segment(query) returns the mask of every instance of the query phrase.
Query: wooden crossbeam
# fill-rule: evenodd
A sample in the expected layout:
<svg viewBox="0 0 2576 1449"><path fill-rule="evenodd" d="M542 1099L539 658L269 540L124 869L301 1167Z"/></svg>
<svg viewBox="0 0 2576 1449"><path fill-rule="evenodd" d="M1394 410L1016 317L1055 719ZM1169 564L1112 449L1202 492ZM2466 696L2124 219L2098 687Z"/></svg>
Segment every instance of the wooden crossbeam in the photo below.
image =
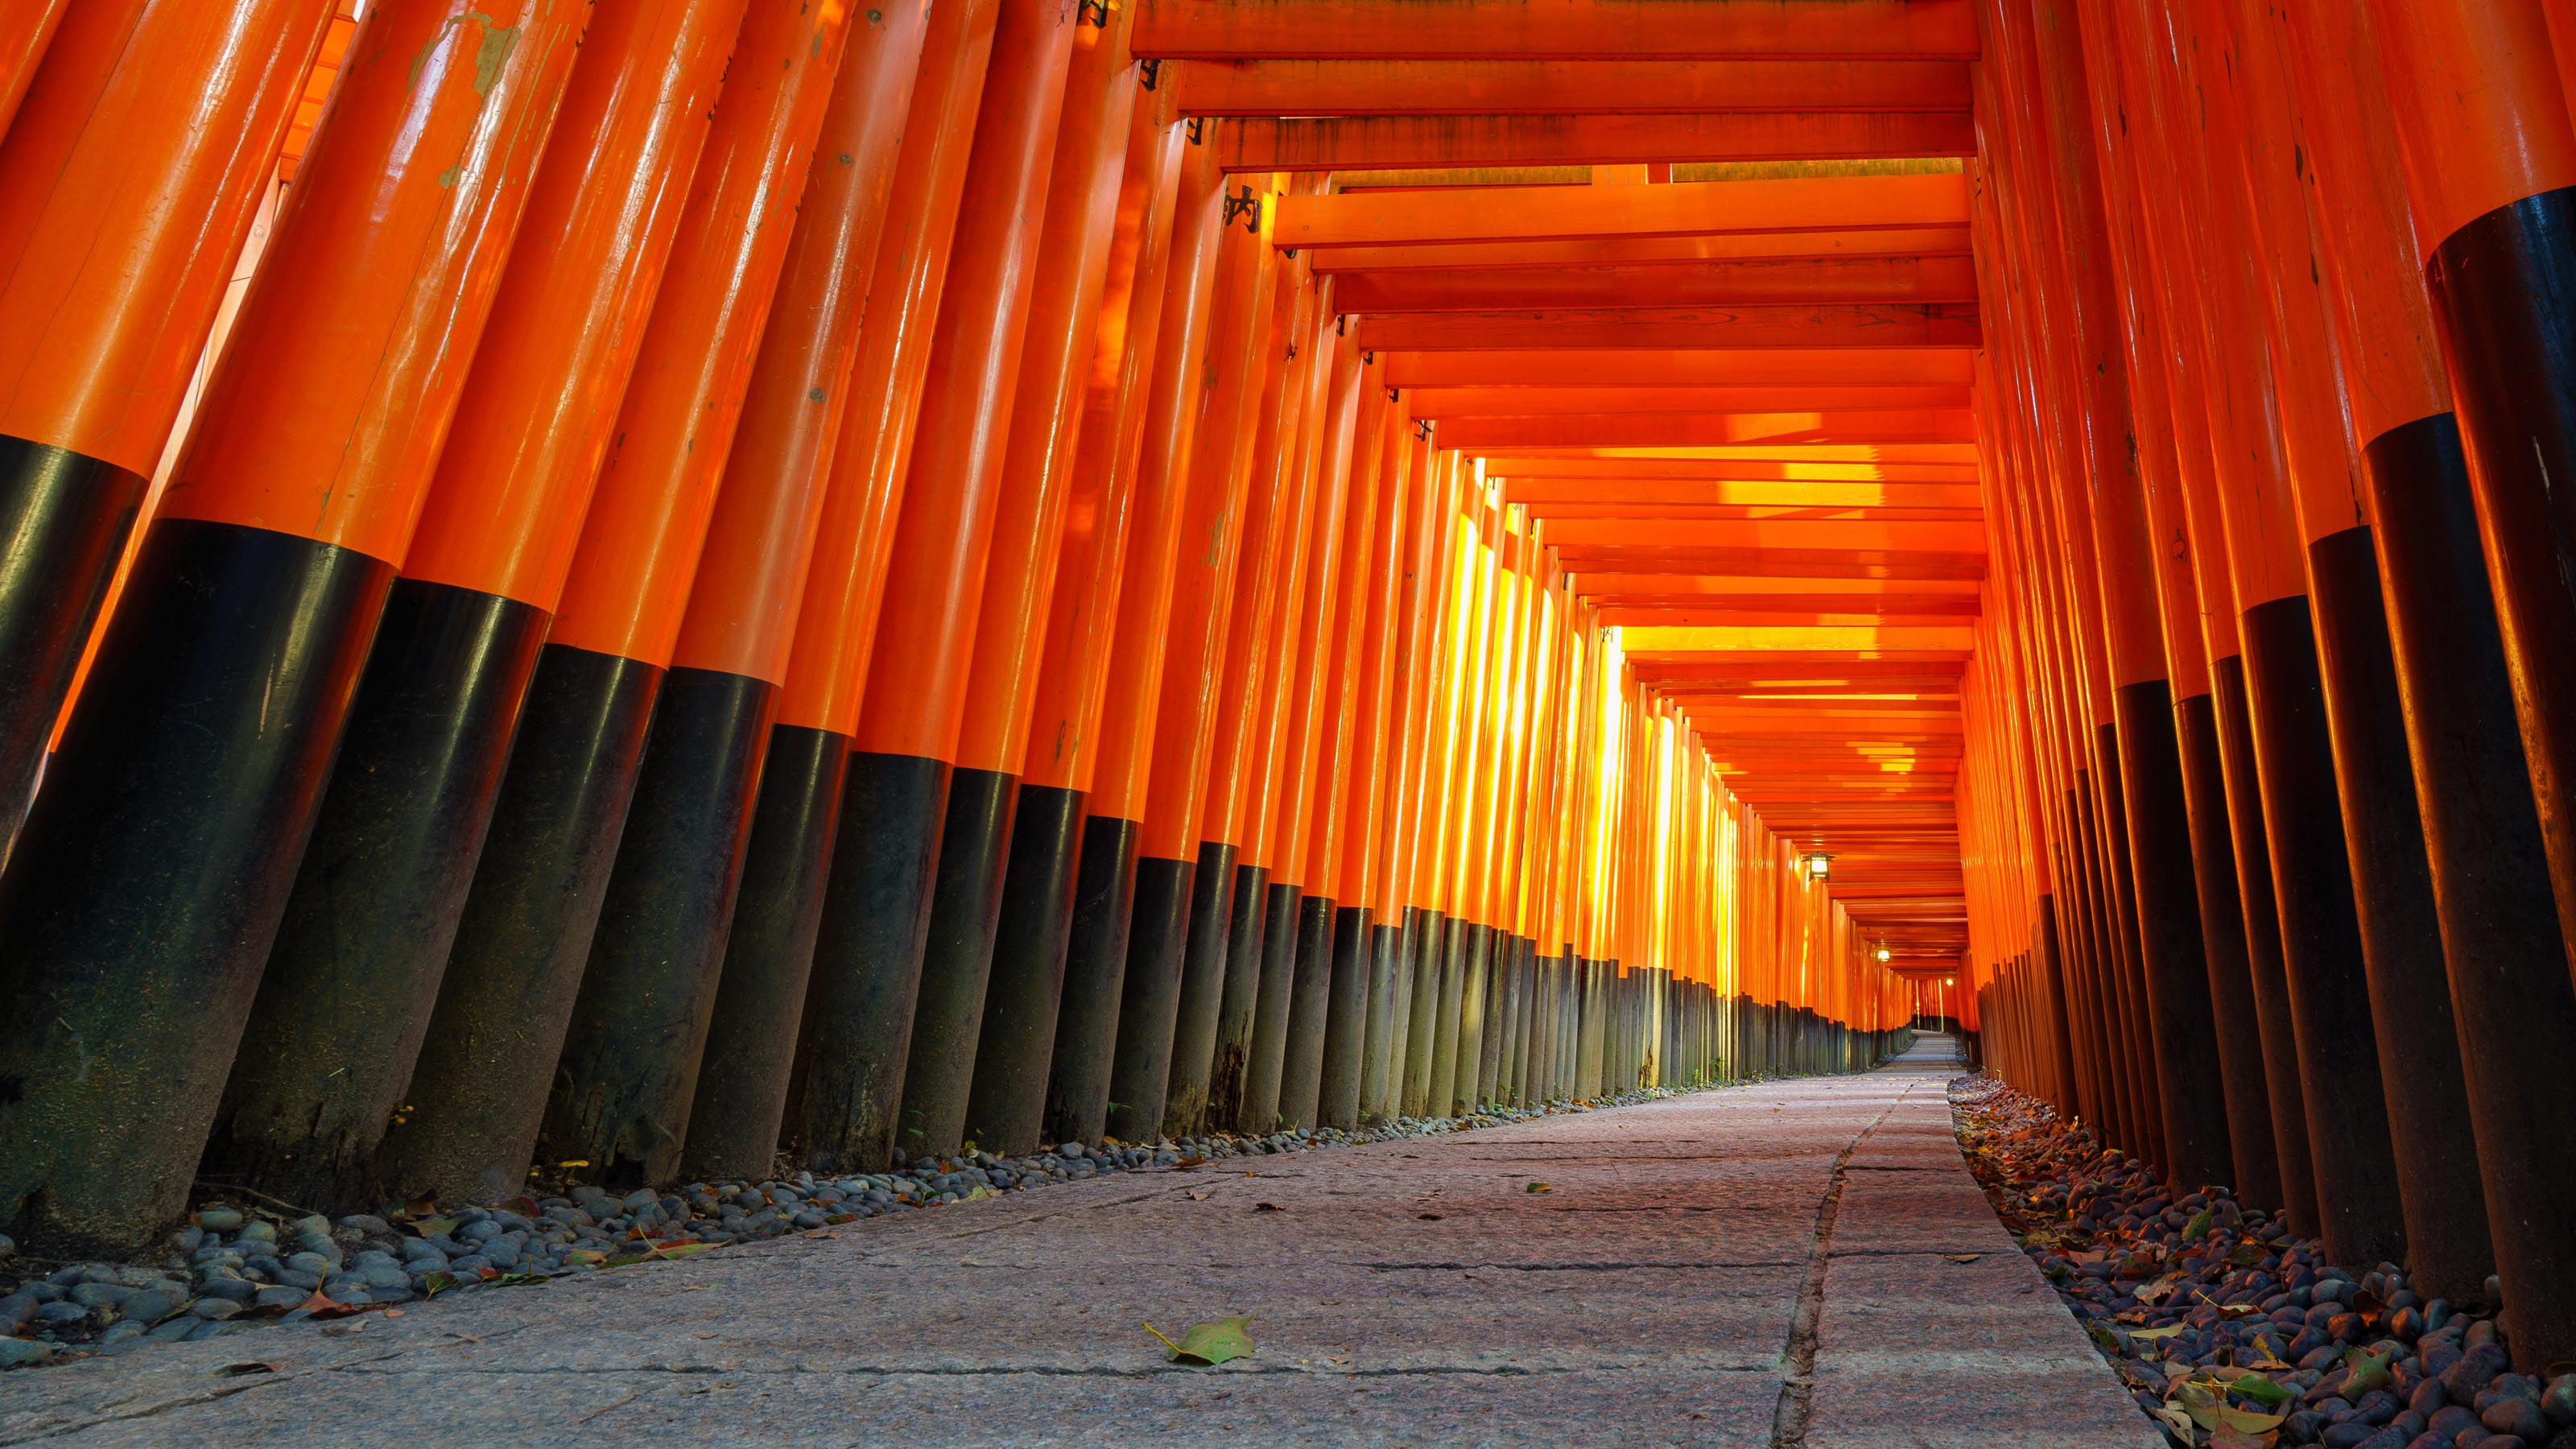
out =
<svg viewBox="0 0 2576 1449"><path fill-rule="evenodd" d="M1968 221L1969 185L1961 173L1807 177L1631 186L1471 187L1281 196L1273 236L1281 247L1382 246L1888 228L1957 227Z"/></svg>
<svg viewBox="0 0 2576 1449"><path fill-rule="evenodd" d="M1334 303L1342 311L1365 314L1434 311L1483 311L1517 307L1730 306L1819 303L1910 303L1973 302L1977 296L1974 264L1965 256L1852 257L1709 261L1647 265L1605 265L1347 272L1337 275Z"/></svg>
<svg viewBox="0 0 2576 1449"><path fill-rule="evenodd" d="M1224 127L1218 139L1220 165L1229 172L1332 171L1532 165L1598 165L1969 156L1976 150L1971 113L1960 110L1696 112L1638 114L1392 115L1309 118L1246 117Z"/></svg>
<svg viewBox="0 0 2576 1449"><path fill-rule="evenodd" d="M1280 60L1177 62L1164 69L1179 114L1269 118L1371 115L1632 114L1695 112L1966 112L1972 105L1967 63L1954 60L1759 60L1755 61L1597 60L1500 60L1454 61Z"/></svg>
<svg viewBox="0 0 2576 1449"><path fill-rule="evenodd" d="M1363 316L1352 327L1363 349L1375 351L1569 348L1732 349L1773 347L1803 349L1838 346L1873 348L1973 348L1981 343L1976 307L1969 303L1716 307L1712 308L1523 309Z"/></svg>
<svg viewBox="0 0 2576 1449"><path fill-rule="evenodd" d="M1204 59L1295 59L1547 57L1569 59L1643 57L1696 60L1837 57L1974 59L1980 43L1970 0L1637 0L1503 0L1470 6L1450 0L1140 0L1131 45L1138 56Z"/></svg>

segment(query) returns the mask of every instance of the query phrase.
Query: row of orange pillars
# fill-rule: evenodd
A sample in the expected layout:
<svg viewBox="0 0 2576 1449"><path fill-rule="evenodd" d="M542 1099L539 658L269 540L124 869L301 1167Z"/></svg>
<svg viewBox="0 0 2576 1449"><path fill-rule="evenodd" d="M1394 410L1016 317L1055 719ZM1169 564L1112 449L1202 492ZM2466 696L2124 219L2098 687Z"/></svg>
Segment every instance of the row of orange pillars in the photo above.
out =
<svg viewBox="0 0 2576 1449"><path fill-rule="evenodd" d="M871 1171L930 1152L1432 1115L1735 1073L1854 1069L1882 1055L1911 1002L1662 701L1647 694L1524 518L1412 418L1296 257L1270 242L1269 190L1219 174L1214 126L1178 117L1129 47L1125 1L957 0L867 8L794 0L374 0L236 306L223 293L334 12L331 0L7 0L0 4L0 721L14 839L0 886L0 1218L47 1252L146 1243L208 1182L310 1207L511 1197L539 1164L614 1183L770 1172L779 1148L814 1170ZM173 420L219 307L230 327L181 438Z"/></svg>
<svg viewBox="0 0 2576 1449"><path fill-rule="evenodd" d="M1981 255L1989 348L1981 393L1995 574L1970 681L1961 813L1989 1060L2185 1184L2223 1183L2322 1241L2332 1262L2400 1261L2425 1296L2485 1302L2497 1274L2514 1360L2528 1371L2576 1355L2576 994L2568 949L2576 931L2576 235L2576 136L2567 111L2576 11L2525 0L2272 4L2233 0L2078 0L1992 6L1979 80Z"/></svg>

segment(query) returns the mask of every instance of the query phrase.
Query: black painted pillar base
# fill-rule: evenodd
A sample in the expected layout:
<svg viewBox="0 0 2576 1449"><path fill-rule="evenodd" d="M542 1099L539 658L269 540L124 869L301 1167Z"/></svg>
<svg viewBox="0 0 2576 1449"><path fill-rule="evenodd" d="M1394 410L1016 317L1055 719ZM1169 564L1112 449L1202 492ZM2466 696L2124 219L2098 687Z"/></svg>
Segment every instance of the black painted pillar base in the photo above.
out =
<svg viewBox="0 0 2576 1449"><path fill-rule="evenodd" d="M1485 1045L1489 1034L1487 1021L1495 931L1489 924L1470 923L1462 951L1462 977L1457 1015L1456 1065L1452 1096L1444 1106L1443 1115L1459 1115L1473 1108L1482 1100L1483 1073L1487 1063Z"/></svg>
<svg viewBox="0 0 2576 1449"><path fill-rule="evenodd" d="M1171 1051L1194 887L1195 862L1147 856L1136 866L1132 917L1108 1103L1107 1133L1127 1142L1151 1142L1160 1133L1170 1072Z"/></svg>
<svg viewBox="0 0 2576 1449"><path fill-rule="evenodd" d="M1332 922L1331 977L1322 1047L1321 1081L1316 1119L1319 1125L1347 1129L1359 1123L1366 1027L1374 976L1378 976L1377 931L1366 907L1344 905L1337 909Z"/></svg>
<svg viewBox="0 0 2576 1449"><path fill-rule="evenodd" d="M1403 1116L1419 1118L1428 1114L1436 1034L1434 1024L1440 992L1441 967L1448 920L1442 912L1416 908L1411 942L1412 958L1400 1058L1399 1110Z"/></svg>
<svg viewBox="0 0 2576 1449"><path fill-rule="evenodd" d="M1301 962L1298 954L1302 889L1295 885L1272 883L1264 910L1264 937L1251 1044L1240 1109L1230 1125L1239 1132L1262 1136L1277 1130L1294 991Z"/></svg>
<svg viewBox="0 0 2576 1449"><path fill-rule="evenodd" d="M952 771L901 1102L898 1150L904 1159L955 1154L964 1144L977 1049L980 1041L1019 783L1014 775L960 768Z"/></svg>
<svg viewBox="0 0 2576 1449"><path fill-rule="evenodd" d="M2510 1347L2525 1370L2576 1357L2576 1236L2565 1231L2563 1205L2576 1201L2576 1095L2565 1091L2559 1064L2576 1033L2576 990L2563 985L2566 946L2548 888L2548 859L2515 719L2512 686L2478 535L2461 439L2454 418L2439 414L2390 431L2364 447L2387 611L2454 1006Z"/></svg>
<svg viewBox="0 0 2576 1449"><path fill-rule="evenodd" d="M2320 538L2309 549L2312 604L2378 1049L2407 1233L2409 1281L2421 1294L2465 1301L2478 1297L2495 1266L2473 1135L2458 1131L2470 1111L2441 938L2371 531L2356 527Z"/></svg>
<svg viewBox="0 0 2576 1449"><path fill-rule="evenodd" d="M2255 1001L2229 817L2214 699L2207 693L2175 701L2173 720L2185 815L2189 830L2204 961L2231 1147L2232 1182L2241 1203L2276 1212L2283 1206L2279 1161L2263 1064L2262 1028Z"/></svg>
<svg viewBox="0 0 2576 1449"><path fill-rule="evenodd" d="M1297 957L1286 1041L1283 1046L1279 1114L1285 1126L1304 1129L1317 1123L1325 1042L1335 966L1335 901L1328 896L1312 895L1301 898L1298 912Z"/></svg>
<svg viewBox="0 0 2576 1449"><path fill-rule="evenodd" d="M2245 676L2257 753L2315 1177L2319 1232L2331 1262L2403 1261L2406 1245L2396 1157L2393 1151L2315 644L2306 597L2292 596L2257 605L2243 613Z"/></svg>
<svg viewBox="0 0 2576 1449"><path fill-rule="evenodd" d="M167 519L152 527L47 781L0 882L0 928L15 978L0 1015L0 1225L26 1245L51 1253L142 1247L185 1208L191 1180L320 800L393 571L378 559L299 537L229 524Z"/></svg>
<svg viewBox="0 0 2576 1449"><path fill-rule="evenodd" d="M539 651L507 767L405 1101L415 1110L389 1132L378 1156L384 1185L394 1199L493 1202L520 1194L631 802L664 671L641 661L550 643Z"/></svg>
<svg viewBox="0 0 2576 1449"><path fill-rule="evenodd" d="M0 433L0 538L9 541L0 551L0 860L27 810L56 722L148 489L148 479L128 469L59 447Z"/></svg>
<svg viewBox="0 0 2576 1449"><path fill-rule="evenodd" d="M383 1200L374 1154L403 1104L499 790L518 716L549 618L531 605L448 585L401 578L393 583L331 776L282 918L200 1170L201 1176L330 1213L369 1210Z"/></svg>
<svg viewBox="0 0 2576 1449"><path fill-rule="evenodd" d="M937 759L858 750L852 754L811 979L799 1055L800 1080L791 1090L787 1147L817 1173L877 1172L897 1161L900 1105L945 821L951 766Z"/></svg>
<svg viewBox="0 0 2576 1449"><path fill-rule="evenodd" d="M1232 911L1232 894L1238 882L1237 846L1203 840L1197 860L1193 894L1161 1130L1165 1138L1198 1136L1206 1124L1220 1031L1220 1011L1230 979L1230 950L1237 923Z"/></svg>
<svg viewBox="0 0 2576 1449"><path fill-rule="evenodd" d="M1105 1131L1138 876L1139 822L1091 814L1084 819L1066 947L1064 981L1048 1069L1042 1141L1097 1143Z"/></svg>
<svg viewBox="0 0 2576 1449"><path fill-rule="evenodd" d="M743 864L777 687L766 681L721 671L674 667L666 675L539 1136L544 1161L584 1160L588 1179L625 1190L675 1181Z"/></svg>
<svg viewBox="0 0 2576 1449"><path fill-rule="evenodd" d="M2220 748L2248 954L2248 965L2262 1045L2262 1066L2271 1113L2284 1216L2294 1231L2309 1237L2317 1232L2315 1184L2296 1034L2291 1012L2268 830L2264 817L2243 657L2231 654L2212 662L2214 720Z"/></svg>
<svg viewBox="0 0 2576 1449"><path fill-rule="evenodd" d="M1373 910L1365 950L1368 968L1362 1037L1358 1113L1361 1122L1376 1123L1394 1116L1400 1073L1395 1067L1396 1043L1400 1038L1400 1000L1406 987L1402 963L1417 912L1407 907L1398 923L1377 921Z"/></svg>
<svg viewBox="0 0 2576 1449"><path fill-rule="evenodd" d="M1240 1119L1250 1066L1264 956L1269 896L1269 870L1264 866L1237 864L1228 904L1224 983L1212 1049L1206 1110L1195 1131L1231 1126Z"/></svg>
<svg viewBox="0 0 2576 1449"><path fill-rule="evenodd" d="M1433 1025L1435 1032L1425 1114L1438 1119L1455 1115L1460 1067L1461 1008L1473 934L1477 928L1462 918L1450 919L1441 946L1438 998L1434 1006Z"/></svg>
<svg viewBox="0 0 2576 1449"><path fill-rule="evenodd" d="M2128 839L2165 1150L2160 1162L2169 1182L2186 1192L2235 1181L2233 1149L2199 913L2187 802L2168 683L2159 679L2123 685L2114 695Z"/></svg>
<svg viewBox="0 0 2576 1449"><path fill-rule="evenodd" d="M1006 1155L1025 1155L1041 1146L1050 1059L1059 1020L1085 804L1085 792L1022 783L1014 813L998 923L966 1117L966 1136L986 1150Z"/></svg>
<svg viewBox="0 0 2576 1449"><path fill-rule="evenodd" d="M741 877L681 1156L680 1176L689 1180L763 1177L772 1171L801 1027L850 759L849 736L809 726L772 725Z"/></svg>

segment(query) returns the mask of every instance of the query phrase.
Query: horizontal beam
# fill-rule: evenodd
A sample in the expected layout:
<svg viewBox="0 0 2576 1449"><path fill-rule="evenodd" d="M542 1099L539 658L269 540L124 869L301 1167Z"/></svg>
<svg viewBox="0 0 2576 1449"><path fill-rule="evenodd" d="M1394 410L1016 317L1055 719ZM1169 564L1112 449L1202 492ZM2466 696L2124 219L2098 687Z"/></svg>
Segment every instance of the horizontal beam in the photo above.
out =
<svg viewBox="0 0 2576 1449"><path fill-rule="evenodd" d="M1364 351L1570 348L1731 349L1774 347L1803 349L1829 346L1958 348L1982 345L1975 305L1942 303L1714 308L1520 309L1471 312L1362 316L1354 329Z"/></svg>
<svg viewBox="0 0 2576 1449"><path fill-rule="evenodd" d="M1788 231L1552 240L1323 247L1302 252L1318 273L1453 271L1482 269L1635 267L1663 274L1663 268L1706 262L1755 262L1798 258L1967 257L1972 249L1967 228L1937 226L1850 230Z"/></svg>
<svg viewBox="0 0 2576 1449"><path fill-rule="evenodd" d="M1623 627L1670 626L1713 626L1746 627L1789 625L1826 626L1876 626L1935 625L1975 615L1959 610L1787 610L1774 607L1732 608L1707 605L1684 605L1659 601L1601 603L1598 614L1602 624Z"/></svg>
<svg viewBox="0 0 2576 1449"><path fill-rule="evenodd" d="M1370 314L1433 311L1483 311L1510 308L1592 308L1638 306L1732 306L1829 303L1922 303L1973 302L1977 296L1975 267L1967 256L1892 256L1736 260L1646 265L1602 265L1426 271L1359 271L1337 276L1334 305L1343 312Z"/></svg>
<svg viewBox="0 0 2576 1449"><path fill-rule="evenodd" d="M1976 22L1968 0L1747 0L1743 3L1711 3L1707 0L1508 0L1470 5L1451 0L1140 0L1131 47L1139 57L1316 59L1509 57L1721 59L1841 57L1974 59L1980 53Z"/></svg>
<svg viewBox="0 0 2576 1449"><path fill-rule="evenodd" d="M1400 388L1444 386L1647 387L1783 386L1805 384L1969 386L1973 379L1973 354L1966 349L1848 347L1815 349L1685 350L1611 349L1595 350L1389 352L1385 358L1388 385Z"/></svg>
<svg viewBox="0 0 2576 1449"><path fill-rule="evenodd" d="M1601 572L1637 573L1661 570L1691 573L1727 573L1778 578L1867 578L1896 580L1983 579L1987 565L1983 554L1942 554L1861 550L1758 548L1587 547L1559 546L1559 561L1566 570L1578 574Z"/></svg>
<svg viewBox="0 0 2576 1449"><path fill-rule="evenodd" d="M1726 575L1656 573L1585 573L1575 582L1577 592L1588 598L1607 599L1641 595L1661 597L1711 596L1724 597L1811 597L1851 600L1849 607L1863 607L1897 594L1948 600L1974 607L1981 597L1975 581L1911 581L1898 588L1883 580L1800 580Z"/></svg>
<svg viewBox="0 0 2576 1449"><path fill-rule="evenodd" d="M1383 246L1478 241L1491 242L1882 228L1957 227L1968 220L1969 192L1964 173L1808 177L1638 185L1472 187L1280 196L1272 238L1281 247Z"/></svg>
<svg viewBox="0 0 2576 1449"><path fill-rule="evenodd" d="M1550 522L1540 535L1544 542L1562 549L1617 544L1672 547L1825 548L1866 548L1982 555L1987 544L1982 523L1891 523L1862 518L1817 520L1789 519L1694 521L1643 519L1572 520Z"/></svg>
<svg viewBox="0 0 2576 1449"><path fill-rule="evenodd" d="M1826 384L1728 387L1640 387L1615 389L1596 387L1423 387L1404 392L1413 417L1530 416L1570 413L1641 413L1760 412L1806 410L1964 409L1971 405L1969 389L1944 386L1883 386Z"/></svg>
<svg viewBox="0 0 2576 1449"><path fill-rule="evenodd" d="M1165 69L1177 112L1186 115L1274 118L1383 115L1612 114L1762 112L1965 112L1972 106L1967 63L1951 60L1566 61L1509 59L1470 61L1273 60L1184 62Z"/></svg>
<svg viewBox="0 0 2576 1449"><path fill-rule="evenodd" d="M1976 150L1971 112L1960 110L1697 112L1637 114L1373 115L1314 118L1248 117L1222 128L1218 141L1220 166L1231 172L1384 170L1524 165L1606 165L1969 156Z"/></svg>
<svg viewBox="0 0 2576 1449"><path fill-rule="evenodd" d="M1974 414L1962 408L1880 411L1821 411L1733 414L1637 413L1518 417L1467 417L1444 422L1436 435L1443 444L1456 448L1728 444L1762 440L1840 442L1973 441L1976 435Z"/></svg>

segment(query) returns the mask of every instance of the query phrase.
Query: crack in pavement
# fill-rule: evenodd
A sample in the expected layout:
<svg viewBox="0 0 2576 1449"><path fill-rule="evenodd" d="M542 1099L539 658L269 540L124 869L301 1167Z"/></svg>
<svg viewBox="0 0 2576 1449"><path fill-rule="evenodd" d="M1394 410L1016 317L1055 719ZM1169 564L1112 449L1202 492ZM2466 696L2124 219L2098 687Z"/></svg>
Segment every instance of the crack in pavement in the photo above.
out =
<svg viewBox="0 0 2576 1449"><path fill-rule="evenodd" d="M1848 1161L1915 1089L1909 1084L1836 1156L1827 1189L1819 1205L1814 1241L1781 1365L1781 1387L1774 1414L1770 1449L1803 1449L1812 1403L1814 1370L1827 1271L1832 1255L1831 1240L1838 1220Z"/></svg>

